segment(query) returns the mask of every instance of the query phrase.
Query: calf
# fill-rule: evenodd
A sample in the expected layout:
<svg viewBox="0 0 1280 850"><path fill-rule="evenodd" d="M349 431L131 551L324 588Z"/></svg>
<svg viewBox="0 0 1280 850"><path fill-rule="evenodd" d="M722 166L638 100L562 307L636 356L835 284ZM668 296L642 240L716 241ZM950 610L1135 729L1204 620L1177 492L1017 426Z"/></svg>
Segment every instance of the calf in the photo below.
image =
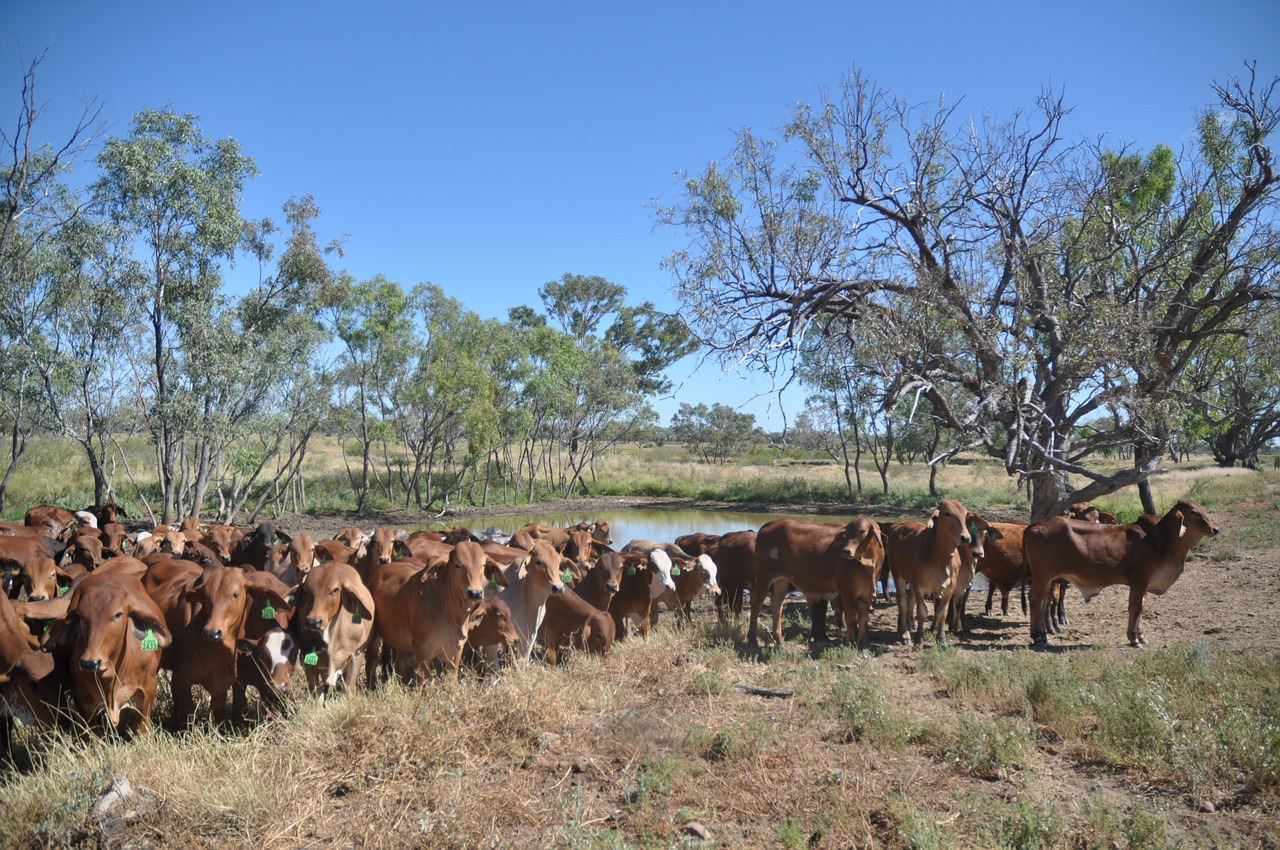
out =
<svg viewBox="0 0 1280 850"><path fill-rule="evenodd" d="M466 643L468 651L478 651L493 646L503 649L514 648L518 643L520 637L513 624L510 609L496 594L488 593L471 613L466 630Z"/></svg>
<svg viewBox="0 0 1280 850"><path fill-rule="evenodd" d="M4 672L0 672L0 719L0 724L14 718L29 726L69 726L71 701L70 670L66 653L32 650L23 654Z"/></svg>
<svg viewBox="0 0 1280 850"><path fill-rule="evenodd" d="M301 639L303 651L303 662L309 686L323 701L332 687L342 680L350 687L356 683L358 656L364 651L372 636L375 607L373 599L355 569L348 565L331 562L312 568L296 591L298 615L301 619Z"/></svg>
<svg viewBox="0 0 1280 850"><path fill-rule="evenodd" d="M960 566L957 576L956 589L952 596L949 620L949 627L952 634L959 635L967 634L968 630L965 614L965 609L971 584L976 573L985 559L992 543L1001 537L1001 532L979 515L971 511L968 516L969 520L968 529L971 542L958 547L960 558Z"/></svg>
<svg viewBox="0 0 1280 850"><path fill-rule="evenodd" d="M620 640L626 638L628 623L633 622L642 637L646 637L652 621L653 602L669 588L671 563L669 556L660 549L648 554L635 552L623 553L608 551L603 553L600 560L601 565L617 558L621 576L618 591L610 601L608 610L615 624L615 639Z"/></svg>
<svg viewBox="0 0 1280 850"><path fill-rule="evenodd" d="M136 577L120 572L111 571L87 575L71 593L67 617L50 628L44 644L52 650L65 649L70 660L71 689L79 712L92 723L100 718L115 731L128 734L148 732L162 650L172 642L162 613Z"/></svg>
<svg viewBox="0 0 1280 850"><path fill-rule="evenodd" d="M609 615L586 602L570 588L566 587L563 592L547 598L546 613L538 635L539 640L545 648L546 660L553 665L558 663L559 654L562 649L571 646L597 654L607 658L615 636L615 624Z"/></svg>
<svg viewBox="0 0 1280 850"><path fill-rule="evenodd" d="M237 680L238 641L245 636L246 623L251 612L255 616L264 608L288 607L287 589L269 574L232 567L218 566L201 568L187 561L171 560L152 565L143 578L143 584L162 611L172 634L172 647L164 653L161 666L172 671L173 720L176 727L189 727L194 719L193 687L200 686L210 694L210 712L216 722L227 721L227 693Z"/></svg>
<svg viewBox="0 0 1280 850"><path fill-rule="evenodd" d="M718 566L709 554L703 553L683 562L678 566L673 564L672 573L675 590L667 591L656 600L663 603L679 617L689 620L691 616L692 599L705 592L717 597L721 594L721 589L717 579Z"/></svg>
<svg viewBox="0 0 1280 850"><path fill-rule="evenodd" d="M538 631L545 616L547 598L552 594L560 594L565 590L564 573L572 568L573 563L565 558L546 541L535 540L533 549L520 559L503 568L507 584L498 594L511 609L513 623L519 635L519 653L526 660L530 659ZM490 662L496 661L496 652L491 649L489 655Z"/></svg>
<svg viewBox="0 0 1280 850"><path fill-rule="evenodd" d="M1203 538L1220 533L1200 504L1186 499L1178 501L1163 517L1147 516L1127 525L1108 525L1054 517L1030 526L1024 534L1024 554L1030 573L1031 629L1033 645L1047 644L1049 592L1055 581L1066 580L1078 586L1087 602L1107 586L1121 584L1129 586L1129 620L1127 634L1130 645L1136 648L1146 644L1140 623L1147 591L1160 595L1170 588L1183 571L1188 551Z"/></svg>
<svg viewBox="0 0 1280 850"><path fill-rule="evenodd" d="M774 637L779 644L783 641L781 625L783 601L790 585L811 597L837 593L841 601L848 639L864 649L868 644L867 630L876 574L884 558L884 544L879 527L869 516L860 515L845 525L815 523L796 520L776 520L763 525L755 539L756 565L748 638L751 644L757 644L757 623L766 592L770 594Z"/></svg>
<svg viewBox="0 0 1280 850"><path fill-rule="evenodd" d="M896 524L886 529L886 558L897 590L899 614L898 630L904 641L913 641L917 646L923 643L923 625L927 615L925 596L932 593L935 597L934 634L936 643L945 644L945 630L952 597L955 592L961 566L961 555L957 547L973 542L968 530L968 510L956 500L943 499L927 523L909 522ZM916 629L911 629L912 618L911 601L915 602Z"/></svg>
<svg viewBox="0 0 1280 850"><path fill-rule="evenodd" d="M435 661L442 662L450 677L456 680L468 630L478 623L471 621L471 614L481 604L487 579L506 585L506 577L498 564L487 557L479 544L467 541L454 547L446 558L434 560L426 569L413 562L394 561L376 566L370 579L370 594L380 613L366 658L366 679L372 687L375 681L380 648L384 645L424 667ZM399 665L403 673L408 668L403 662Z"/></svg>
<svg viewBox="0 0 1280 850"><path fill-rule="evenodd" d="M721 536L711 555L716 561L721 592L716 598L717 611L722 621L726 619L725 610L726 606L737 618L742 612L744 591L753 591L755 576L757 530L744 530L731 532Z"/></svg>
<svg viewBox="0 0 1280 850"><path fill-rule="evenodd" d="M264 522L245 534L236 542L231 559L232 563L251 566L259 570L267 570L271 550L277 541L288 544L292 537L277 529L272 523Z"/></svg>
<svg viewBox="0 0 1280 850"><path fill-rule="evenodd" d="M30 527L42 529L47 536L60 540L65 540L79 525L75 512L63 507L51 505L39 505L29 509L24 516L24 524Z"/></svg>
<svg viewBox="0 0 1280 850"><path fill-rule="evenodd" d="M82 567L69 565L67 569L60 567L50 558L41 556L31 559L21 566L18 577L29 602L38 602L58 597L68 592L74 578L88 571Z"/></svg>

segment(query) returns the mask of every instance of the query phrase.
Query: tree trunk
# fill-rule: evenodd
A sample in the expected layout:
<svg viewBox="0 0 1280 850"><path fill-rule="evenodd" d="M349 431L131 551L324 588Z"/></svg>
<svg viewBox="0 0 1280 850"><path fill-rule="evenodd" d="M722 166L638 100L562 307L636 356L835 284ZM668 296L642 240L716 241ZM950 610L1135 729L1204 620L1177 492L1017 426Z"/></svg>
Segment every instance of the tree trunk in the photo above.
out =
<svg viewBox="0 0 1280 850"><path fill-rule="evenodd" d="M1154 515L1158 513L1154 500L1148 478L1144 478L1137 484L1144 514ZM1149 462L1150 449L1141 445L1134 445L1134 468L1141 468Z"/></svg>
<svg viewBox="0 0 1280 850"><path fill-rule="evenodd" d="M1044 471L1029 479L1031 491L1031 521L1034 522L1062 514L1069 505L1070 490L1065 473L1054 471Z"/></svg>

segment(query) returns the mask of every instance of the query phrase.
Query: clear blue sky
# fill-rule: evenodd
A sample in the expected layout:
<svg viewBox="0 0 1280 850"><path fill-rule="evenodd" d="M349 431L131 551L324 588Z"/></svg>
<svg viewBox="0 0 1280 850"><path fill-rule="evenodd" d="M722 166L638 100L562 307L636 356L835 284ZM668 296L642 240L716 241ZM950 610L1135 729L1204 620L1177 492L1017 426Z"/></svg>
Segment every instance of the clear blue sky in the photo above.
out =
<svg viewBox="0 0 1280 850"><path fill-rule="evenodd" d="M658 265L682 235L655 227L653 201L669 203L680 194L676 172L695 171L729 151L737 128L769 131L783 124L796 101L811 101L855 67L908 101L963 98L963 113L1001 115L1030 106L1043 86L1061 89L1074 107L1067 133L1149 146L1186 141L1196 110L1210 100L1209 82L1241 72L1243 59L1257 59L1262 76L1280 75L1280 0L1043 3L869 2L502 2L470 3L228 0L212 3L63 0L0 0L0 120L12 129L22 64L48 47L38 82L51 140L89 98L98 98L121 135L142 106L169 107L199 115L206 136L235 136L262 171L246 193L246 214L279 217L280 204L295 194L311 193L324 212L317 226L323 237L350 234L341 266L361 279L380 273L407 286L430 280L480 314L505 318L509 306L538 303L536 288L566 272L601 275L627 287L631 297L675 310L670 277ZM680 402L723 402L756 414L760 425L782 427L777 401L751 397L769 388L687 360L671 370L681 389L657 405L665 423ZM791 420L803 407L802 393L790 390L782 407Z"/></svg>

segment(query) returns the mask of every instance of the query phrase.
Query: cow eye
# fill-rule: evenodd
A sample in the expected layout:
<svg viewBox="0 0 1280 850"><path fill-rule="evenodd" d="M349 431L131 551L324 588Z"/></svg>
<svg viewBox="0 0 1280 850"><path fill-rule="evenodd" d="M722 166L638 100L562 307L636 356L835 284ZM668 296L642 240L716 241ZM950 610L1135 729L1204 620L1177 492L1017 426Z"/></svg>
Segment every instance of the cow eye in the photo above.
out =
<svg viewBox="0 0 1280 850"><path fill-rule="evenodd" d="M233 593L232 597L233 601L235 599L239 599L242 595L238 592L234 593Z"/></svg>
<svg viewBox="0 0 1280 850"><path fill-rule="evenodd" d="M123 616L123 612L117 612L112 618L113 621L119 619Z"/></svg>

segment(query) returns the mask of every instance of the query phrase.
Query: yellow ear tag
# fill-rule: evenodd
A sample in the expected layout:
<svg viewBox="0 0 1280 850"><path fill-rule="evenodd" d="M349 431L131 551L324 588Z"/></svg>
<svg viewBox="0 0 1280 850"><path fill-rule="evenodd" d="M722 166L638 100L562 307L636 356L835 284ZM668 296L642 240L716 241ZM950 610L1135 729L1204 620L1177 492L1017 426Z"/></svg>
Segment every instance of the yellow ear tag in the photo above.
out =
<svg viewBox="0 0 1280 850"><path fill-rule="evenodd" d="M141 649L144 651L156 651L159 647L158 641L155 637L152 629L148 629L145 636L141 642Z"/></svg>
<svg viewBox="0 0 1280 850"><path fill-rule="evenodd" d="M313 649L306 654L303 658L304 665L309 666L317 666L319 659L317 651Z"/></svg>

